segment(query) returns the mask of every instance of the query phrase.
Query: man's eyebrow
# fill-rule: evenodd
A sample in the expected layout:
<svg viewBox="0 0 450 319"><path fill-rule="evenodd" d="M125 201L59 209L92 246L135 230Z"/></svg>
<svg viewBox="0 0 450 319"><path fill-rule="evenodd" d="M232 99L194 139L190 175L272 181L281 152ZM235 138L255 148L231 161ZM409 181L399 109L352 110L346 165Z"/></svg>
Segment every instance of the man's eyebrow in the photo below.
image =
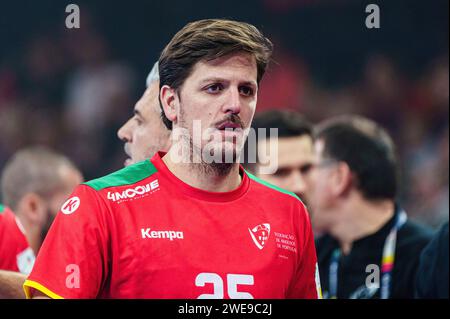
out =
<svg viewBox="0 0 450 319"><path fill-rule="evenodd" d="M133 114L137 116L142 117L142 116L141 112L137 109L134 109L133 112Z"/></svg>
<svg viewBox="0 0 450 319"><path fill-rule="evenodd" d="M258 86L256 81L245 81L247 82L243 82L242 85L247 85L254 86L258 87Z"/></svg>
<svg viewBox="0 0 450 319"><path fill-rule="evenodd" d="M224 82L229 81L222 78L216 77L208 77L210 78L206 78L200 81L200 84L202 84L210 82L216 82L214 83L220 82ZM257 86L257 85L256 81L246 81L240 84L243 85Z"/></svg>
<svg viewBox="0 0 450 319"><path fill-rule="evenodd" d="M216 77L209 77L211 78L206 78L201 81L200 83L203 83L201 84L208 82L221 82L225 81L224 79Z"/></svg>

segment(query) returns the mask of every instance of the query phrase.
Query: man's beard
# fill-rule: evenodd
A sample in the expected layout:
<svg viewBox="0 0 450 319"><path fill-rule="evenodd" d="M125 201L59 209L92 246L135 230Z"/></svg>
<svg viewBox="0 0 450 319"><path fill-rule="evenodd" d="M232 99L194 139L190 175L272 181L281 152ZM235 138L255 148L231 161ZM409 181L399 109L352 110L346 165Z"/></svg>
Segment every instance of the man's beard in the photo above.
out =
<svg viewBox="0 0 450 319"><path fill-rule="evenodd" d="M308 202L305 194L303 193L295 193L301 200L306 207L308 207Z"/></svg>
<svg viewBox="0 0 450 319"><path fill-rule="evenodd" d="M50 211L49 209L47 212L47 218L44 225L43 226L41 232L41 242L43 242L53 222L54 218L54 217Z"/></svg>
<svg viewBox="0 0 450 319"><path fill-rule="evenodd" d="M213 151L221 154L214 156L210 154L213 158L218 157L218 161L214 160L210 162L205 161L204 156L204 150L201 146L195 145L193 135L193 129L189 131L187 123L183 120L185 115L181 107L180 114L180 127L185 129L189 132L189 136L183 136L184 143L188 144L189 146L190 155L194 158L200 159L200 161L192 161L194 165L200 169L201 171L211 175L220 176L226 176L239 161L240 155L238 151L238 142L233 139L231 142L226 142L222 140L220 149L214 148ZM244 125L239 116L232 114L227 119L234 123L239 123L243 127ZM225 143L233 143L232 150L225 150ZM201 139L203 141L203 135Z"/></svg>
<svg viewBox="0 0 450 319"><path fill-rule="evenodd" d="M231 154L226 151L223 147L224 146L222 143L222 149L217 152L221 152L219 161L214 160L210 163L205 161L202 155L203 150L195 145L194 145L192 137L189 140L191 152L192 150L193 154L200 154L201 162L198 164L201 170L206 173L217 176L225 176L229 174L231 170L238 162L238 158L236 148L233 149Z"/></svg>
<svg viewBox="0 0 450 319"><path fill-rule="evenodd" d="M234 166L236 165L237 161L234 157L232 162L224 162L226 161L218 162L213 162L209 164L205 163L205 166L209 168L211 173L214 173L214 175L219 176L224 176L228 175ZM233 155L235 158L236 156L235 151Z"/></svg>

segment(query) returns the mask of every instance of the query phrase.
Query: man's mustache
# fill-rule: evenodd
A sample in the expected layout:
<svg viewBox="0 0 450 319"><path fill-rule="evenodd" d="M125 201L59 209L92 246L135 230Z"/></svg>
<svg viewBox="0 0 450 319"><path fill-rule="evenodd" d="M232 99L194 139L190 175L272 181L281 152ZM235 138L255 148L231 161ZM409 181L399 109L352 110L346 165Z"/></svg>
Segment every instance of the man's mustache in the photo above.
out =
<svg viewBox="0 0 450 319"><path fill-rule="evenodd" d="M230 114L224 119L220 121L215 124L215 127L218 127L224 124L225 123L231 122L233 124L237 124L242 130L245 126L245 124L244 123L238 115L234 114Z"/></svg>
<svg viewBox="0 0 450 319"><path fill-rule="evenodd" d="M130 144L126 143L124 145L124 152L125 152L127 156L131 157L129 150L129 145Z"/></svg>

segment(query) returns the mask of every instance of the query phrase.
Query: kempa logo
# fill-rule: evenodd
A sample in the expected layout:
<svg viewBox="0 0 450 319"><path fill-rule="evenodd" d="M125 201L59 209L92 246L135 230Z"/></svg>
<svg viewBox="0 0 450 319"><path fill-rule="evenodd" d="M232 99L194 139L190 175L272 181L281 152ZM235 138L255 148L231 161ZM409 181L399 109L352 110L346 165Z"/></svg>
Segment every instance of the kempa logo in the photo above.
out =
<svg viewBox="0 0 450 319"><path fill-rule="evenodd" d="M142 238L144 239L148 238L153 239L170 239L168 240L172 241L175 239L184 239L183 232L181 231L171 231L173 230L165 231L152 231L151 228L142 228L141 231Z"/></svg>
<svg viewBox="0 0 450 319"><path fill-rule="evenodd" d="M62 205L61 212L64 214L68 215L73 213L78 209L80 205L80 201L79 197L76 196L69 199Z"/></svg>
<svg viewBox="0 0 450 319"><path fill-rule="evenodd" d="M130 188L125 190L121 192L108 192L107 197L110 200L115 201L113 202L120 201L124 201L126 200L140 198L154 190L159 188L159 183L157 179L145 185L139 186L138 186L134 188Z"/></svg>

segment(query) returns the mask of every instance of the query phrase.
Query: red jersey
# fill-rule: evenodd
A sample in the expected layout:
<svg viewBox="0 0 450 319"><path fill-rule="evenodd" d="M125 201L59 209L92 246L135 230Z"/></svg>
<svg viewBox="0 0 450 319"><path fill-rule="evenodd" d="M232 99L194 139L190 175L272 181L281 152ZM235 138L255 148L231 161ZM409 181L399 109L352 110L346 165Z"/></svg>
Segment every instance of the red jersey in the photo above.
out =
<svg viewBox="0 0 450 319"><path fill-rule="evenodd" d="M237 189L225 193L210 192L191 187L173 175L162 160L161 153L148 160L132 165L107 176L80 185L59 212L41 248L32 272L24 286L28 298L36 289L53 298L222 298L316 298L320 295L314 240L307 212L300 200L293 194L265 183L241 169L242 181Z"/></svg>
<svg viewBox="0 0 450 319"><path fill-rule="evenodd" d="M0 204L0 270L7 270L29 274L33 266L35 259L33 251L30 247L24 234L23 228L16 216L9 208Z"/></svg>

